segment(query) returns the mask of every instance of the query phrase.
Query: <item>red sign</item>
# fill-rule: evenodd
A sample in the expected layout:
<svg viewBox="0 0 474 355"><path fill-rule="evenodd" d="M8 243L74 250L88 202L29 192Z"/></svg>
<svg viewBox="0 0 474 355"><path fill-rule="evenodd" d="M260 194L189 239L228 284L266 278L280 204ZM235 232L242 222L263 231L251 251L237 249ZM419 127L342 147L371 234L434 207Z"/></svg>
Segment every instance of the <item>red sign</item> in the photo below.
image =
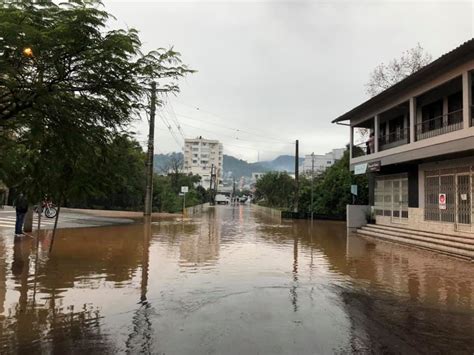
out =
<svg viewBox="0 0 474 355"><path fill-rule="evenodd" d="M446 194L442 193L443 194L439 194L439 209L444 209L442 210L446 209Z"/></svg>

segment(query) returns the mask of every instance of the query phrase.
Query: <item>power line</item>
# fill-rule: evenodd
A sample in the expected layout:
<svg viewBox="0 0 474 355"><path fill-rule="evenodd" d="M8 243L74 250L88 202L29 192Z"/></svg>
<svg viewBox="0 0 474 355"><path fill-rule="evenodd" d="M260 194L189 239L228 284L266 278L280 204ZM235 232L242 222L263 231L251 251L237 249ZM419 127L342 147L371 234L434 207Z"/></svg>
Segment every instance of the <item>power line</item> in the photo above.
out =
<svg viewBox="0 0 474 355"><path fill-rule="evenodd" d="M253 147L247 146L238 145L231 143L224 142L226 146L231 146L249 149L256 151L267 152L279 153L282 151L278 150L258 149ZM199 129L200 130L209 132L215 135L217 134L219 137L220 135L216 133L213 131L207 130L200 127L193 126L191 125L185 124L185 125L195 129ZM247 142L255 143L256 142L250 141ZM241 141L244 141L240 139L236 139ZM230 137L233 139L235 139L236 138Z"/></svg>
<svg viewBox="0 0 474 355"><path fill-rule="evenodd" d="M164 115L162 111L158 111L160 112L157 112L159 117L160 117L165 125L168 129L171 135L180 149L182 148L182 146L174 132L171 125L167 119Z"/></svg>
<svg viewBox="0 0 474 355"><path fill-rule="evenodd" d="M294 145L294 142L289 142L286 140L278 138L274 138L267 136L269 135L264 135L258 134L253 132L238 128L235 128L228 126L223 125L193 117L194 116L184 115L179 113L176 115L183 117L202 122L206 122L220 127L238 132L244 133L252 135L269 140L281 143ZM180 102L182 104L196 109L200 111L216 117L222 120L227 120L227 119L223 117L210 112L205 110L201 110L200 108L193 106Z"/></svg>

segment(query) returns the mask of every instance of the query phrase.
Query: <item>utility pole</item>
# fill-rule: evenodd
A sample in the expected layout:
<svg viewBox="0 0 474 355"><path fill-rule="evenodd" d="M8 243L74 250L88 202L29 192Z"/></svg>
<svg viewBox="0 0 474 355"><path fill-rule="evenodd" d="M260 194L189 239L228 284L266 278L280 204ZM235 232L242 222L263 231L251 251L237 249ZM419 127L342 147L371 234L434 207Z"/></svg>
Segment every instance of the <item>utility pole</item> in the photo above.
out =
<svg viewBox="0 0 474 355"><path fill-rule="evenodd" d="M314 151L311 155L312 157L312 161L311 178L311 221L313 221L313 199L314 181Z"/></svg>
<svg viewBox="0 0 474 355"><path fill-rule="evenodd" d="M233 186L232 201L233 203L231 204L235 204L235 199L236 199L235 195L236 191L235 182L235 178L233 175Z"/></svg>
<svg viewBox="0 0 474 355"><path fill-rule="evenodd" d="M213 180L215 185L214 176L214 164L211 165L210 183L209 189L210 197L210 204L213 205L214 205L214 199L213 184Z"/></svg>
<svg viewBox="0 0 474 355"><path fill-rule="evenodd" d="M299 140L296 140L295 145L295 179L296 185L295 202L295 206L294 211L298 213L299 195Z"/></svg>
<svg viewBox="0 0 474 355"><path fill-rule="evenodd" d="M146 168L146 182L145 203L144 216L151 216L152 210L153 183L153 169L154 147L154 140L155 120L156 98L156 83L153 81L151 84L150 116L149 127L149 133L148 146Z"/></svg>

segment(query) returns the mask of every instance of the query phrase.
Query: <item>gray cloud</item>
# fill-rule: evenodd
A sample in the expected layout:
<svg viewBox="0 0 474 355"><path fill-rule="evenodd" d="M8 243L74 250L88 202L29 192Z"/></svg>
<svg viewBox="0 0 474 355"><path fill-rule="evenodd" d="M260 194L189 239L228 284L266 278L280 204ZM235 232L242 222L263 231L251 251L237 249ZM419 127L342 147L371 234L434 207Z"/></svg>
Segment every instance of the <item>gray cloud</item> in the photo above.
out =
<svg viewBox="0 0 474 355"><path fill-rule="evenodd" d="M420 42L435 58L472 37L473 32L472 3L468 2L394 1L371 2L355 1L313 2L306 1L286 2L277 1L257 2L200 1L168 2L148 0L143 2L127 1L105 1L106 6L118 19L110 25L135 27L139 30L146 49L174 45L182 54L184 62L199 71L182 82L180 96L171 99L174 112L195 118L178 117L186 134L190 136L200 135L223 140L225 152L254 161L259 150L261 159L271 158L279 154L293 154L293 146L275 140L287 142L300 139L302 153L323 153L348 142L348 128L329 124L332 119L367 99L364 86L370 72L378 63L387 61ZM163 152L174 151L180 148L159 121L156 145ZM135 125L142 141L146 138L146 125L142 122ZM230 130L221 126L255 132L255 135ZM198 123L197 118L207 122Z"/></svg>

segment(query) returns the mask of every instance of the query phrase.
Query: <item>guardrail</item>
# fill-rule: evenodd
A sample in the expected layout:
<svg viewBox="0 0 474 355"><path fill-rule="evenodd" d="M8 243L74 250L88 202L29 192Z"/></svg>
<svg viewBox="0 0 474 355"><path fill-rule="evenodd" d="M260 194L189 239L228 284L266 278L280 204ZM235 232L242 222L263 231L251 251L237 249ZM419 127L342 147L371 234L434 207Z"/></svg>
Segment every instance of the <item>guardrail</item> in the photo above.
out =
<svg viewBox="0 0 474 355"><path fill-rule="evenodd" d="M191 216L198 214L203 212L209 208L210 203L205 203L203 204L197 205L185 208L184 211L184 215L188 217Z"/></svg>
<svg viewBox="0 0 474 355"><path fill-rule="evenodd" d="M399 145L404 144L408 142L409 133L409 129L407 128L403 128L405 129L398 130L394 132L384 135L379 138L379 147L381 150L385 148L385 149Z"/></svg>
<svg viewBox="0 0 474 355"><path fill-rule="evenodd" d="M251 204L253 210L258 212L270 217L281 219L282 213L282 211L277 209L268 207L262 206L255 204Z"/></svg>
<svg viewBox="0 0 474 355"><path fill-rule="evenodd" d="M366 142L363 142L352 146L352 158L358 158L356 157L364 156L370 154L369 152L368 154L368 147Z"/></svg>
<svg viewBox="0 0 474 355"><path fill-rule="evenodd" d="M438 116L431 119L420 122L415 125L416 139L419 140L425 139L440 135L458 130L463 128L463 110L461 109Z"/></svg>

